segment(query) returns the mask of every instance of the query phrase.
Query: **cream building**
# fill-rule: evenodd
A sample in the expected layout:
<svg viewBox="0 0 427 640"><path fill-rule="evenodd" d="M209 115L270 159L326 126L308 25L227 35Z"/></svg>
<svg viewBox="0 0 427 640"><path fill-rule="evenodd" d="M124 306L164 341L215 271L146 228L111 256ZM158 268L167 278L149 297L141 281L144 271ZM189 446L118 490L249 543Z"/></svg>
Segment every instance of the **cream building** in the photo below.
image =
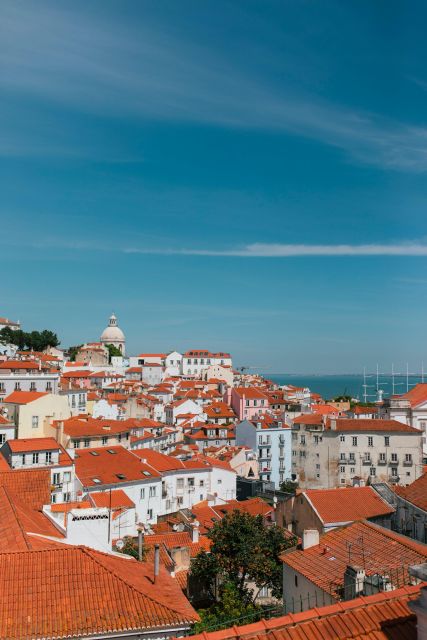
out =
<svg viewBox="0 0 427 640"><path fill-rule="evenodd" d="M70 409L67 397L63 395L58 395L40 392L24 392L16 391L5 398L2 408L7 410L7 418L16 425L17 438L35 438L56 436L56 429L53 425L53 421L68 419L71 415Z"/></svg>
<svg viewBox="0 0 427 640"><path fill-rule="evenodd" d="M417 429L394 420L366 419L326 419L320 415L306 414L294 419L292 429L292 479L299 483L300 488L332 488L338 486L366 484L368 482L388 482L406 485L411 483L422 474L422 433Z"/></svg>

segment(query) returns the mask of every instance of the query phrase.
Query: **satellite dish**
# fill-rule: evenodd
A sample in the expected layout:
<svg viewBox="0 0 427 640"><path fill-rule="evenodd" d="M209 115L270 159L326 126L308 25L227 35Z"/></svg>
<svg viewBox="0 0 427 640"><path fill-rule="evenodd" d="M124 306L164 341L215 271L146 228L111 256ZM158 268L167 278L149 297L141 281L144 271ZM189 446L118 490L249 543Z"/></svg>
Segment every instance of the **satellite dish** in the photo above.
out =
<svg viewBox="0 0 427 640"><path fill-rule="evenodd" d="M176 531L179 532L183 532L185 528L185 525L182 523L178 523L176 526Z"/></svg>
<svg viewBox="0 0 427 640"><path fill-rule="evenodd" d="M125 544L123 540L122 539L118 539L116 542L116 547L118 550L122 550L124 548Z"/></svg>

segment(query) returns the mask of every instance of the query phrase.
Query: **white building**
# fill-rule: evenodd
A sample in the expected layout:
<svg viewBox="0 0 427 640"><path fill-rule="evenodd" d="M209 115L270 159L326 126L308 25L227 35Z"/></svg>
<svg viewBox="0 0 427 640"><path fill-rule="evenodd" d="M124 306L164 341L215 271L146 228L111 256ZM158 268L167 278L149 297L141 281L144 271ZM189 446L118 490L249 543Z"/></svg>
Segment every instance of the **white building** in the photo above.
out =
<svg viewBox="0 0 427 640"><path fill-rule="evenodd" d="M37 361L8 360L0 363L0 398L8 395L15 391L30 391L54 393L58 393L60 373L51 372L50 367L41 364Z"/></svg>
<svg viewBox="0 0 427 640"><path fill-rule="evenodd" d="M191 375L199 378L203 378L206 371L213 365L219 365L222 367L227 367L232 368L232 359L230 354L222 352L214 353L207 350L190 350L183 354L182 367L182 375Z"/></svg>
<svg viewBox="0 0 427 640"><path fill-rule="evenodd" d="M424 458L427 458L427 383L420 383L404 394L385 399L381 412L383 418L395 420L420 430L423 435L423 452Z"/></svg>

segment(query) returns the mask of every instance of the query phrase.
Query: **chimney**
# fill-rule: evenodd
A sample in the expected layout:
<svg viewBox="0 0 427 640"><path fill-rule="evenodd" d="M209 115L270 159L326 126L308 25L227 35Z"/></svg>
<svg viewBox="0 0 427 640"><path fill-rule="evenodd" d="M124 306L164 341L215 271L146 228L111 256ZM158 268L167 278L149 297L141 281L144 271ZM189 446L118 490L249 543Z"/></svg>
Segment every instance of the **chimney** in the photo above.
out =
<svg viewBox="0 0 427 640"><path fill-rule="evenodd" d="M192 530L191 535L193 544L194 543L198 543L199 541L199 521L195 520L191 523Z"/></svg>
<svg viewBox="0 0 427 640"><path fill-rule="evenodd" d="M426 640L427 636L427 589L425 586L421 586L419 598L408 603L409 608L417 615L417 628L419 640ZM416 565L409 567L409 574L416 579L425 583L427 579L427 563Z"/></svg>
<svg viewBox="0 0 427 640"><path fill-rule="evenodd" d="M362 567L354 565L348 565L344 574L344 600L350 600L355 598L362 594L364 589L364 584L366 575L365 571Z"/></svg>
<svg viewBox="0 0 427 640"><path fill-rule="evenodd" d="M318 529L307 529L303 531L302 547L303 551L319 544L320 538Z"/></svg>
<svg viewBox="0 0 427 640"><path fill-rule="evenodd" d="M154 583L156 583L159 573L160 553L160 549L159 544L155 544L154 549Z"/></svg>
<svg viewBox="0 0 427 640"><path fill-rule="evenodd" d="M139 526L138 529L138 557L139 561L142 561L143 557L143 549L144 535L144 531L143 526Z"/></svg>

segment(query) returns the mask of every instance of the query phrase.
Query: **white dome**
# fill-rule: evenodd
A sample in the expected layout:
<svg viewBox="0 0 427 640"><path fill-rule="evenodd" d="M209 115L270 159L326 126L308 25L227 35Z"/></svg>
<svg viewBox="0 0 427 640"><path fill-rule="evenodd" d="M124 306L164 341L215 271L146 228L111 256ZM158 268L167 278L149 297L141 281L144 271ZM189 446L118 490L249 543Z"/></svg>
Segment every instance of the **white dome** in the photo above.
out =
<svg viewBox="0 0 427 640"><path fill-rule="evenodd" d="M125 339L124 334L120 328L116 326L108 326L103 332L101 336L101 342L116 341L124 341Z"/></svg>
<svg viewBox="0 0 427 640"><path fill-rule="evenodd" d="M117 320L116 315L112 314L109 320L109 324L104 330L100 338L100 341L105 344L112 344L118 346L122 349L124 354L125 337L123 331L119 328L117 324Z"/></svg>

